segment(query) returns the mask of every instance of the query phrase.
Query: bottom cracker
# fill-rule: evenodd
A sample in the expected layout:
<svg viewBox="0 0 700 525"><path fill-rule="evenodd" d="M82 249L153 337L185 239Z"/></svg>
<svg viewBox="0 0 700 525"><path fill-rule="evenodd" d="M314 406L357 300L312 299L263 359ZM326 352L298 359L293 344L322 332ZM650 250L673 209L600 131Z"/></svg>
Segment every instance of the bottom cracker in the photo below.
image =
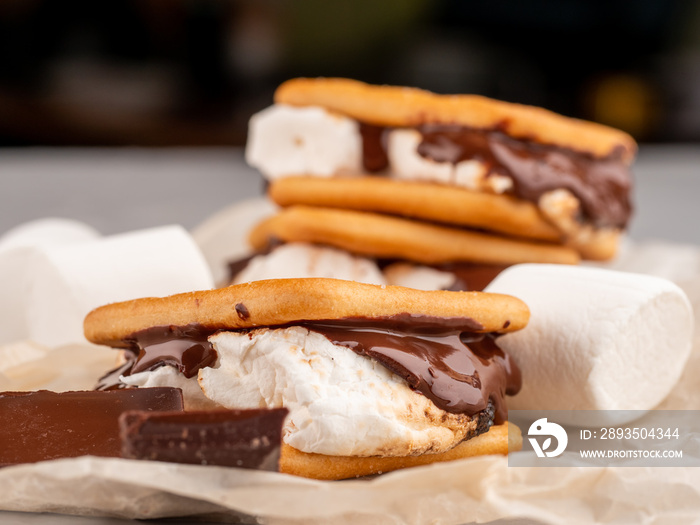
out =
<svg viewBox="0 0 700 525"><path fill-rule="evenodd" d="M363 457L331 456L300 451L286 444L281 445L280 472L321 480L337 480L383 473L399 469L476 456L496 454L506 455L510 451L519 451L522 447L522 437L519 427L506 423L494 426L487 432L463 442L446 452L438 454L427 454L415 456L387 457Z"/></svg>

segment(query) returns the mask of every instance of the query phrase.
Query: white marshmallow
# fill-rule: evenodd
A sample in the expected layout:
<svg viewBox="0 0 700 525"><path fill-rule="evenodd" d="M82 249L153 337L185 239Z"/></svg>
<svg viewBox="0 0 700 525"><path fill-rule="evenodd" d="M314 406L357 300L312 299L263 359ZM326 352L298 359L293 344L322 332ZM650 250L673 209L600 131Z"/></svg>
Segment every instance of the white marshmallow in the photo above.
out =
<svg viewBox="0 0 700 525"><path fill-rule="evenodd" d="M168 387L181 388L185 407L185 410L211 410L222 407L206 397L199 386L197 377L195 376L188 378L177 369L171 366L166 365L154 369L126 376L120 376L120 381L128 385L141 388L164 387Z"/></svg>
<svg viewBox="0 0 700 525"><path fill-rule="evenodd" d="M464 438L465 428L459 416L440 410L426 397L411 390L405 381L372 359L360 356L346 347L334 345L324 336L301 327L292 327L284 329L260 329L250 333L222 332L210 337L219 357L215 366L199 370L199 383L208 398L228 408L286 407L291 410L285 426L285 442L302 451L333 455L404 455L448 450Z"/></svg>
<svg viewBox="0 0 700 525"><path fill-rule="evenodd" d="M235 277L234 282L238 283L269 279L292 278L306 278L313 277L349 280L372 284L386 284L384 277L376 264L370 259L354 256L344 251L327 247L316 246L304 243L289 243L278 247L268 254L255 257L250 261L246 268Z"/></svg>
<svg viewBox="0 0 700 525"><path fill-rule="evenodd" d="M430 267L401 262L392 264L388 266L384 269L384 275L388 284L402 286L422 290L446 290L451 288L455 283L457 279L453 273L439 270Z"/></svg>
<svg viewBox="0 0 700 525"><path fill-rule="evenodd" d="M55 218L46 218L32 221L19 225L0 236L0 252L10 249L22 247L45 246L57 245L94 240L100 236L97 230L86 224L71 219Z"/></svg>
<svg viewBox="0 0 700 525"><path fill-rule="evenodd" d="M21 246L0 251L0 345L17 341L27 338L29 333L29 324L25 309L26 305L26 297L31 281L28 269L37 249Z"/></svg>
<svg viewBox="0 0 700 525"><path fill-rule="evenodd" d="M248 138L245 155L247 163L258 169L269 180L291 175L312 175L329 177L342 172L358 173L362 166L362 142L357 121L330 112L320 107L297 107L277 104L264 109L250 118Z"/></svg>
<svg viewBox="0 0 700 525"><path fill-rule="evenodd" d="M421 135L418 131L410 129L399 129L389 132L387 143L387 153L392 174L396 179L415 180L426 180L448 184L454 179L454 166L450 163L436 162L418 155L417 149L422 139Z"/></svg>
<svg viewBox="0 0 700 525"><path fill-rule="evenodd" d="M186 291L213 288L213 280L207 263L189 234L181 226L169 226L105 237L95 241L62 246L37 248L25 272L28 277L28 292L17 298L17 307L24 310L28 325L29 337L36 342L51 347L74 342L84 342L82 325L85 315L94 308L107 303L148 296L165 296Z"/></svg>
<svg viewBox="0 0 700 525"><path fill-rule="evenodd" d="M689 300L679 287L667 280L652 276L573 266L524 264L511 267L498 276L484 291L513 295L525 301L531 310L530 323L522 330L499 337L499 345L510 354L522 370L523 384L521 392L509 400L509 408L528 410L649 410L659 404L669 393L678 381L691 350L693 329L693 312Z"/></svg>
<svg viewBox="0 0 700 525"><path fill-rule="evenodd" d="M28 270L38 250L42 247L58 246L91 241L99 237L99 233L89 226L77 221L66 219L49 218L29 222L11 229L0 237L0 344L18 341L27 337L29 332L29 324L23 304L25 296L30 286L32 276Z"/></svg>
<svg viewBox="0 0 700 525"><path fill-rule="evenodd" d="M421 132L411 129L394 129L389 132L387 142L387 153L389 161L389 173L391 177L397 179L426 181L457 186L476 191L484 190L496 193L502 193L512 187L512 178L504 176L493 176L487 177L487 169L483 163L477 160L465 160L455 164L448 162L438 162L421 156L418 152L418 147L422 140Z"/></svg>
<svg viewBox="0 0 700 525"><path fill-rule="evenodd" d="M250 121L246 157L247 163L258 169L269 181L292 175L308 175L326 177L341 175L356 175L363 172L362 157L362 138L357 121L316 106L296 107L276 103L254 115ZM397 179L427 181L462 187L476 191L488 191L494 193L502 193L512 188L513 182L510 177L498 175L487 176L488 170L482 161L472 159L453 164L449 162L437 162L421 156L416 150L422 139L419 131L412 129L392 129L387 135L388 176Z"/></svg>

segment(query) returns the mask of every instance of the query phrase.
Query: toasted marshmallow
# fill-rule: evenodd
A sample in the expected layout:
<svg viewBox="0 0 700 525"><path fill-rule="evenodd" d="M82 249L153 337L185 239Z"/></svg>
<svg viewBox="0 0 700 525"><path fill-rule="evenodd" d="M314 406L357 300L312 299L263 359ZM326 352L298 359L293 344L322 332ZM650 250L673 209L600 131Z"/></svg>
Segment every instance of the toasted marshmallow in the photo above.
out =
<svg viewBox="0 0 700 525"><path fill-rule="evenodd" d="M523 383L520 393L509 400L509 408L528 410L649 410L659 404L677 384L691 350L694 319L691 304L682 290L670 281L653 276L574 266L526 264L513 266L503 272L486 288L487 292L511 294L527 302L531 312L530 322L524 330L499 337L499 346L510 354L522 371Z"/></svg>
<svg viewBox="0 0 700 525"><path fill-rule="evenodd" d="M328 177L341 173L359 173L362 165L362 142L358 122L352 119L334 114L322 108L316 107L295 107L277 104L269 107L254 115L250 120L248 139L246 150L246 162L260 171L269 180L274 180L283 176L303 174Z"/></svg>
<svg viewBox="0 0 700 525"><path fill-rule="evenodd" d="M199 383L205 395L214 402L229 408L287 407L290 411L285 427L284 441L298 450L329 455L352 456L399 456L446 451L462 441L470 428L462 415L448 413L437 408L428 398L411 390L406 382L372 359L355 353L351 349L333 344L324 336L300 326L281 329L259 329L248 333L222 332L209 337L218 354L216 365L199 370Z"/></svg>
<svg viewBox="0 0 700 525"><path fill-rule="evenodd" d="M307 175L327 177L348 174L359 174L363 171L362 160L362 138L357 121L316 106L296 107L280 104L275 104L254 115L250 121L246 157L248 163L259 170L269 181L292 175ZM399 179L427 181L458 186L477 191L502 193L512 188L513 182L509 177L498 175L488 175L488 168L479 160L467 160L454 164L447 162L438 162L422 157L417 150L422 138L420 132L412 129L395 129L388 132L387 151L389 162L388 176Z"/></svg>
<svg viewBox="0 0 700 525"><path fill-rule="evenodd" d="M372 284L386 284L386 280L377 266L372 260L362 257L358 257L334 248L318 246L304 243L288 243L275 248L271 253L254 257L245 268L234 279L234 284L258 280L284 278L301 278L320 277L349 280Z"/></svg>

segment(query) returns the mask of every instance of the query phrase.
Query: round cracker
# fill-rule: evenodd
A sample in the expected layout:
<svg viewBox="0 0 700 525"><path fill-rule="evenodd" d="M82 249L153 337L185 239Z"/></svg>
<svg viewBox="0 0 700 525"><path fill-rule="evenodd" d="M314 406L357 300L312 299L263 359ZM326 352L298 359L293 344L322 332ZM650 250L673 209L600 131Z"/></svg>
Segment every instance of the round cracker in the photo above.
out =
<svg viewBox="0 0 700 525"><path fill-rule="evenodd" d="M274 102L302 106L317 105L367 123L384 126L405 127L429 123L454 124L483 129L497 129L517 138L553 145L589 154L600 158L619 153L626 163L631 164L637 149L636 141L629 135L619 130L596 123L565 117L541 108L499 101L476 95L439 95L415 88L371 85L353 80L338 78L299 78L288 80L277 88Z"/></svg>
<svg viewBox="0 0 700 525"><path fill-rule="evenodd" d="M516 236L556 242L561 240L562 233L542 217L535 204L510 196L471 191L467 189L422 182L399 181L377 177L327 178L298 176L284 178L273 181L268 188L269 197L280 206L305 205L378 212L422 219L449 224L475 227Z"/></svg>
<svg viewBox="0 0 700 525"><path fill-rule="evenodd" d="M483 327L479 332L508 332L523 328L529 320L529 310L521 300L511 296L478 292L422 291L396 286L381 286L333 279L311 278L307 279L280 279L250 282L213 290L189 292L162 298L145 298L111 304L97 308L88 314L84 322L85 337L91 342L113 346L125 346L125 340L135 332L156 326L183 326L195 324L211 330L242 329L266 326L277 326L303 321L330 320L348 318L383 318L405 314L443 318L453 321L462 319L475 321Z"/></svg>
<svg viewBox="0 0 700 525"><path fill-rule="evenodd" d="M321 480L337 480L383 473L399 469L483 455L501 454L506 455L511 451L519 451L522 447L522 436L519 428L507 422L490 428L489 431L461 443L447 452L436 454L426 454L415 456L393 457L361 457L331 456L302 452L286 444L282 445L280 461L280 472Z"/></svg>
<svg viewBox="0 0 700 525"><path fill-rule="evenodd" d="M287 242L304 242L330 245L358 254L382 258L401 258L429 265L453 262L467 262L493 264L542 263L575 264L579 262L578 252L565 246L527 241L425 223L418 221L372 213L340 209L300 206L292 206L261 222L250 232L249 241L256 250L263 251L274 238Z"/></svg>

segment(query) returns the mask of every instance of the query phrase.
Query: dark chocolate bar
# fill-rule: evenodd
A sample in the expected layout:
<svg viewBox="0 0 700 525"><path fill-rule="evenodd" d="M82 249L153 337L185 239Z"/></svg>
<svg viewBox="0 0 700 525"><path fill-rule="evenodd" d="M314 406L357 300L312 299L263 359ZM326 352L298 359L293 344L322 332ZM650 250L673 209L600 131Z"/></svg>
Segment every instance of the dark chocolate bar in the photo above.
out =
<svg viewBox="0 0 700 525"><path fill-rule="evenodd" d="M181 389L168 387L128 389L108 391L78 391L58 393L49 391L21 392L0 392L0 466L29 463L52 459L88 455L110 457L119 457L121 450L118 419L121 413L128 410L183 411L183 403Z"/></svg>
<svg viewBox="0 0 700 525"><path fill-rule="evenodd" d="M138 411L124 413L120 418L123 458L129 458L192 464L225 466L276 471L279 465L282 426L288 410L284 408L267 409L199 411L176 413L153 413Z"/></svg>

